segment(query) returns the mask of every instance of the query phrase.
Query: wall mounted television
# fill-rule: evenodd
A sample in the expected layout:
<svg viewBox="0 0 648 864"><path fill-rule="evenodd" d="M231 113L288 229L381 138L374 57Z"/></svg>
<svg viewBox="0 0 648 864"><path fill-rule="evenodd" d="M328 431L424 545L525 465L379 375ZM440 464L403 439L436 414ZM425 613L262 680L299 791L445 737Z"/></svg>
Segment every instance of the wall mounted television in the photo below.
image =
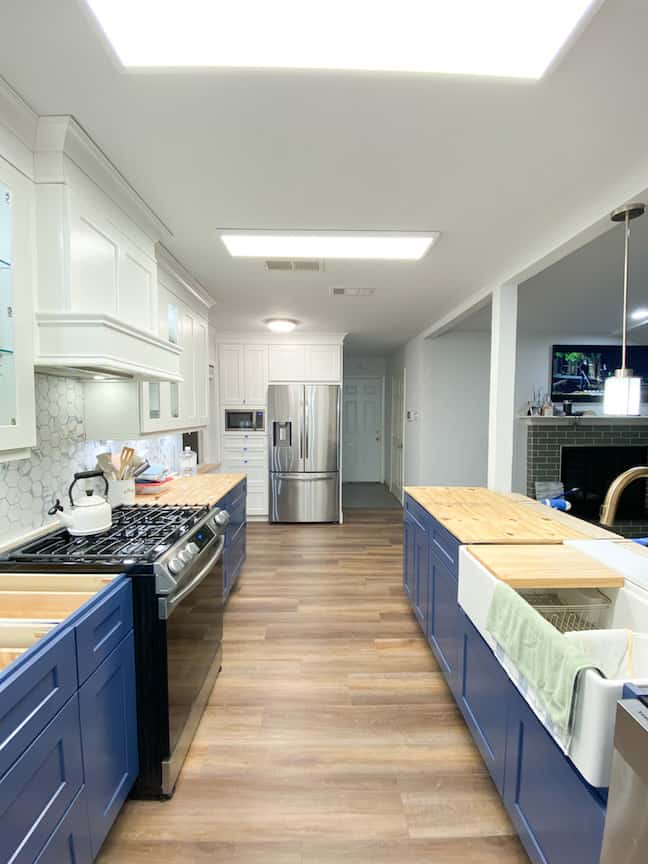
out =
<svg viewBox="0 0 648 864"><path fill-rule="evenodd" d="M569 400L576 402L598 402L603 400L604 382L621 364L621 345L553 345L551 363L551 397L554 402ZM642 378L642 401L648 401L648 346L628 346L627 359L627 366L633 369L635 375Z"/></svg>

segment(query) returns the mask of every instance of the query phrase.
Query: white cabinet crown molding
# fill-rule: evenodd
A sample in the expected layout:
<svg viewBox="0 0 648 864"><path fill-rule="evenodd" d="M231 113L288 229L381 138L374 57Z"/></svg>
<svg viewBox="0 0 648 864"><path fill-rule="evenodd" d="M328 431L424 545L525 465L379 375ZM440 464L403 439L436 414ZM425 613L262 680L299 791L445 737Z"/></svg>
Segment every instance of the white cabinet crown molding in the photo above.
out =
<svg viewBox="0 0 648 864"><path fill-rule="evenodd" d="M218 302L167 248L163 244L158 243L155 250L156 258L160 271L166 278L167 284L170 278L175 283L167 286L172 290L178 286L201 304L204 309L208 309Z"/></svg>
<svg viewBox="0 0 648 864"><path fill-rule="evenodd" d="M215 331L213 337L216 343L225 344L234 344L289 345L342 345L348 333L332 332L312 332L287 334L274 334L269 331L254 331L250 332L240 331Z"/></svg>
<svg viewBox="0 0 648 864"><path fill-rule="evenodd" d="M15 168L27 177L33 180L34 172L34 161L33 152L38 120L38 116L32 110L13 89L4 78L0 77L0 155Z"/></svg>
<svg viewBox="0 0 648 864"><path fill-rule="evenodd" d="M38 119L34 147L34 170L36 183L67 183L66 157L92 180L103 192L156 242L171 239L173 235L171 231L130 184L119 170L72 116L43 116Z"/></svg>

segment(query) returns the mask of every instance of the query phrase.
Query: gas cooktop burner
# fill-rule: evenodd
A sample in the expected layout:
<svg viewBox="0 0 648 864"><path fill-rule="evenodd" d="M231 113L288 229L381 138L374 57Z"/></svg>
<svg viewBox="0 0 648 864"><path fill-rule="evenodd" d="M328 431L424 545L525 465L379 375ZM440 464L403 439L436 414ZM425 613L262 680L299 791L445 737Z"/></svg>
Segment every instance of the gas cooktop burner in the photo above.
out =
<svg viewBox="0 0 648 864"><path fill-rule="evenodd" d="M127 564L143 562L154 562L207 513L210 508L202 506L146 505L142 506L123 506L113 510L113 526L105 532L74 538L66 529L62 529L12 551L6 560L18 562Z"/></svg>

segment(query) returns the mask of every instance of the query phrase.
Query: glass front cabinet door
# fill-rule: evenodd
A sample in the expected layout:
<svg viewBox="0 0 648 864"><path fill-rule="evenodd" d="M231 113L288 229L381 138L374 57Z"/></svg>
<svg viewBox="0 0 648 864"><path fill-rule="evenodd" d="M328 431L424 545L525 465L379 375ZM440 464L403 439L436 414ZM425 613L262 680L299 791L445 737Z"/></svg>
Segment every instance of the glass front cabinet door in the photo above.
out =
<svg viewBox="0 0 648 864"><path fill-rule="evenodd" d="M11 190L5 185L0 183L0 427L16 426L16 383L15 360L14 307L11 261L12 257Z"/></svg>
<svg viewBox="0 0 648 864"><path fill-rule="evenodd" d="M35 445L35 424L33 350L33 282L35 253L33 227L34 192L32 183L0 158L0 461L25 456L24 449Z"/></svg>

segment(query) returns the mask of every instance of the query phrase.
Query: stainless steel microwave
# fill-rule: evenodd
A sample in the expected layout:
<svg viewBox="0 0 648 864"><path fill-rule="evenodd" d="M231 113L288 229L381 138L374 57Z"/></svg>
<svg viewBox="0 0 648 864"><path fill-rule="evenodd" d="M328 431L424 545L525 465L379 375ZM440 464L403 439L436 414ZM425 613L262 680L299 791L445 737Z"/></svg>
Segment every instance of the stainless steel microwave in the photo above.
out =
<svg viewBox="0 0 648 864"><path fill-rule="evenodd" d="M237 432L244 431L261 432L265 431L265 410L261 409L227 409L225 412L225 432Z"/></svg>

